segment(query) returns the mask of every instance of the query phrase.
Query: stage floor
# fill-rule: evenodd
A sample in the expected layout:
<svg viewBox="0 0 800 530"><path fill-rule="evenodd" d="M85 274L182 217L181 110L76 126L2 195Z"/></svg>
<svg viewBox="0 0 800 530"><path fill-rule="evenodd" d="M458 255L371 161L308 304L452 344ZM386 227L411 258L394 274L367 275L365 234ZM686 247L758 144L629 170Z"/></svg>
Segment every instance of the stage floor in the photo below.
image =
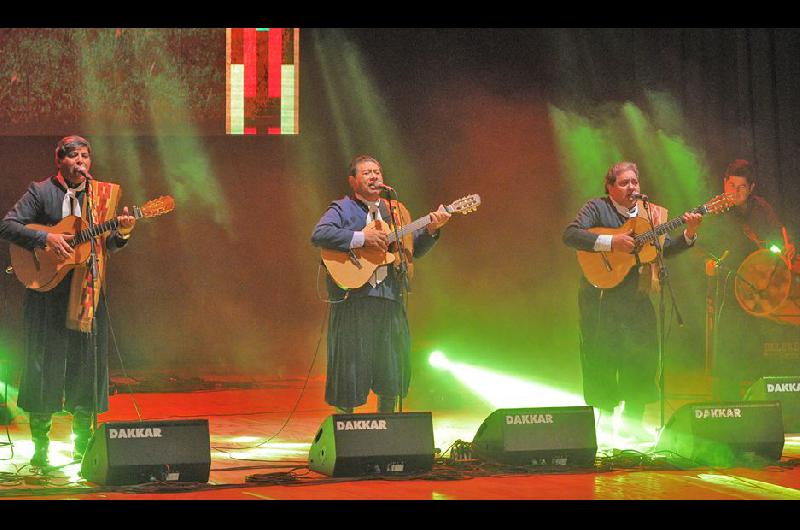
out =
<svg viewBox="0 0 800 530"><path fill-rule="evenodd" d="M55 468L43 475L27 465L33 451L26 414L15 417L7 432L14 446L0 445L0 499L161 500L542 500L691 500L800 499L800 437L786 437L782 460L763 467L669 469L644 456L653 445L618 437L598 436L600 466L592 470L541 470L524 474L479 467L467 462L436 466L430 475L411 479L333 479L306 469L309 446L323 420L333 411L322 402L323 380L311 380L299 401L303 380L238 384L210 384L206 390L162 393L115 394L111 398L111 412L101 415L100 422L137 420L134 398L144 420L208 418L211 436L211 473L209 483L197 486L170 483L128 487L98 487L79 478L79 465L70 464L70 416L56 415L51 436L50 459ZM445 452L455 440L470 441L491 409L462 411L432 410L435 446ZM0 425L0 442L7 442L5 429ZM375 404L372 400L362 412L374 411Z"/></svg>

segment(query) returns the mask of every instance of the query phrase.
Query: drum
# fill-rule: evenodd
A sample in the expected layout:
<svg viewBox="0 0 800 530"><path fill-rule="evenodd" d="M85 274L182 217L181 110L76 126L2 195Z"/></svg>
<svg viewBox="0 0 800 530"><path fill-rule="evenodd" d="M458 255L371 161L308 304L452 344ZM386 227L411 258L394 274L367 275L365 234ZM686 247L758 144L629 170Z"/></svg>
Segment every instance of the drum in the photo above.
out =
<svg viewBox="0 0 800 530"><path fill-rule="evenodd" d="M766 318L785 324L800 326L800 265L800 259L795 259L791 271L781 255L774 253L767 249L761 249L750 254L739 267L735 280L735 293L737 300L744 311L754 316Z"/></svg>

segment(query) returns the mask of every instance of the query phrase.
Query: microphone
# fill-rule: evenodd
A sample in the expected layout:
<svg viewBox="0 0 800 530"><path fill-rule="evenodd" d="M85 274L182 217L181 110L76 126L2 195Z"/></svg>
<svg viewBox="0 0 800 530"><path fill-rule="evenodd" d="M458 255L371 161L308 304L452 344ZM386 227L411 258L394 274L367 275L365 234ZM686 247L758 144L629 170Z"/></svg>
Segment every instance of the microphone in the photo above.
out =
<svg viewBox="0 0 800 530"><path fill-rule="evenodd" d="M632 199L637 200L641 200L645 202L649 201L648 200L648 196L638 193L633 193L631 196Z"/></svg>
<svg viewBox="0 0 800 530"><path fill-rule="evenodd" d="M76 166L76 171L84 176L89 180L93 180L93 178L84 165L81 164Z"/></svg>
<svg viewBox="0 0 800 530"><path fill-rule="evenodd" d="M391 187L381 182L378 182L376 183L377 187L378 187L387 191L395 191L394 188Z"/></svg>
<svg viewBox="0 0 800 530"><path fill-rule="evenodd" d="M718 268L722 267L722 261L723 261L729 256L730 252L727 248L726 251L725 249L721 255L722 256L717 257L712 254L709 253L713 259L714 267L714 268Z"/></svg>

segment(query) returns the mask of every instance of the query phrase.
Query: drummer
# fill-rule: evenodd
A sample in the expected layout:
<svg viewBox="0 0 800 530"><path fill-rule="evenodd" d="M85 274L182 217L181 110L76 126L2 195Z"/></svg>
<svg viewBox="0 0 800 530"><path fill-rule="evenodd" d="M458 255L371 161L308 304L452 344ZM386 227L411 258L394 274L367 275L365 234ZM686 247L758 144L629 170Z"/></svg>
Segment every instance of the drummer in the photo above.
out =
<svg viewBox="0 0 800 530"><path fill-rule="evenodd" d="M757 184L757 175L755 169L747 160L738 159L729 164L723 175L724 192L733 199L734 206L730 214L722 216L709 226L710 233L705 245L712 256L723 259L715 269L712 263L707 264L706 270L716 270L720 289L720 294L716 301L717 327L713 364L713 385L712 392L714 400L737 400L742 398L747 383L755 380L761 367L766 333L760 320L745 312L738 304L734 294L734 279L743 261L756 250L777 247L789 263L794 258L794 248L786 232L770 204L763 197L753 194Z"/></svg>

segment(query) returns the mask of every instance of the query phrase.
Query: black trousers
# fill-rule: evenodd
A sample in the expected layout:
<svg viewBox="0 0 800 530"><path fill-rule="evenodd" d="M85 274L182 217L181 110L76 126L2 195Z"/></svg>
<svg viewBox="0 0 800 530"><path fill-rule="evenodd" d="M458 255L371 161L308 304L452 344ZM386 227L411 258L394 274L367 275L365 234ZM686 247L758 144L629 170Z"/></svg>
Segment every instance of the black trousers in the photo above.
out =
<svg viewBox="0 0 800 530"><path fill-rule="evenodd" d="M646 404L658 399L657 375L658 367L658 348L656 315L649 296L637 290L638 274L634 271L616 288L603 290L595 288L584 281L579 296L583 390L586 403L605 410L613 409L620 401L626 401L626 409L643 411Z"/></svg>
<svg viewBox="0 0 800 530"><path fill-rule="evenodd" d="M326 401L331 405L342 408L356 407L365 404L370 390L381 396L407 396L411 376L410 353L410 337L407 319L403 306L397 301L375 297L356 297L332 306L329 320L326 392Z"/></svg>

